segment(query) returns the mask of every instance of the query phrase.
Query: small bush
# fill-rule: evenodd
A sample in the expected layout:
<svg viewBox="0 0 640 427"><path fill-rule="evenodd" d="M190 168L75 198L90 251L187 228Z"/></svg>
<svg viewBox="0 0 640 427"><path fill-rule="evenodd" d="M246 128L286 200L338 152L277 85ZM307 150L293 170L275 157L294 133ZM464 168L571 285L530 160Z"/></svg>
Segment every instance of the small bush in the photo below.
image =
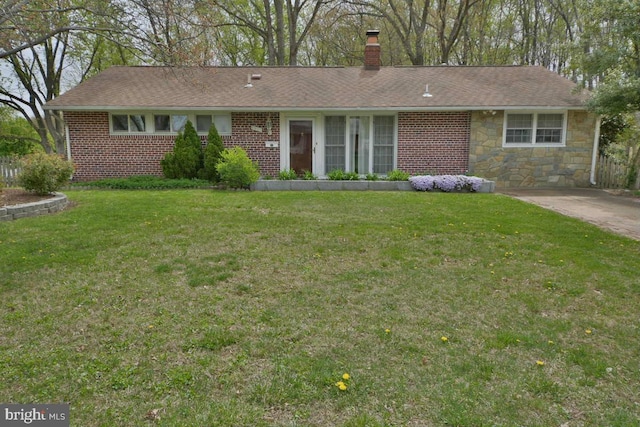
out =
<svg viewBox="0 0 640 427"><path fill-rule="evenodd" d="M287 169L289 170L285 170L279 171L278 175L278 179L281 180L294 180L298 178L296 171L292 169Z"/></svg>
<svg viewBox="0 0 640 427"><path fill-rule="evenodd" d="M221 160L217 166L217 170L220 175L221 182L227 185L231 188L249 188L250 185L258 180L260 175L257 163L251 160L248 156L245 150L240 147L232 147L234 148L224 150L221 155Z"/></svg>
<svg viewBox="0 0 640 427"><path fill-rule="evenodd" d="M409 173L401 171L402 170L394 170L390 172L389 172L386 178L390 181L405 181L409 179L410 175Z"/></svg>
<svg viewBox="0 0 640 427"><path fill-rule="evenodd" d="M360 175L356 172L347 172L345 175L344 179L347 180L356 181L360 179Z"/></svg>
<svg viewBox="0 0 640 427"><path fill-rule="evenodd" d="M359 180L360 178L359 174L356 172L347 172L340 170L336 169L336 170L331 171L326 175L328 176L330 180Z"/></svg>
<svg viewBox="0 0 640 427"><path fill-rule="evenodd" d="M336 169L331 171L327 174L327 175L330 180L344 180L346 173L342 170Z"/></svg>
<svg viewBox="0 0 640 427"><path fill-rule="evenodd" d="M303 180L317 180L317 176L310 171L306 170L305 170L302 177Z"/></svg>
<svg viewBox="0 0 640 427"><path fill-rule="evenodd" d="M43 152L38 152L23 157L22 162L22 170L18 177L18 185L24 188L25 190L34 192L39 195L46 195L56 191L69 181L74 170L73 163L64 159L60 156L52 154L50 155Z"/></svg>
<svg viewBox="0 0 640 427"><path fill-rule="evenodd" d="M379 180L379 176L376 174L368 173L366 176L366 180L369 181L377 181Z"/></svg>

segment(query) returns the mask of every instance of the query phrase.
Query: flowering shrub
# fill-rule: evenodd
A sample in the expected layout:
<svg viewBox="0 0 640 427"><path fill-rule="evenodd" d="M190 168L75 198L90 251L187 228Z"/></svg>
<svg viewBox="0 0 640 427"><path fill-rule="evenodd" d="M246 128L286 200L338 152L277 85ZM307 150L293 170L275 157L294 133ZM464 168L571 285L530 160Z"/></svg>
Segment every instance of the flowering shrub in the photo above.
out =
<svg viewBox="0 0 640 427"><path fill-rule="evenodd" d="M232 188L249 188L250 185L259 179L259 170L257 162L251 160L245 150L240 147L225 149L221 154L221 159L216 167L220 177L220 181Z"/></svg>
<svg viewBox="0 0 640 427"><path fill-rule="evenodd" d="M428 175L422 176L415 176L408 178L413 188L418 191L430 191L439 190L445 192L449 192L459 190L478 191L483 183L483 179L481 178L462 175L438 175L436 176Z"/></svg>
<svg viewBox="0 0 640 427"><path fill-rule="evenodd" d="M26 190L33 192L39 195L46 195L55 192L69 181L74 169L73 163L55 154L47 154L43 152L38 152L25 156L22 160L22 170L18 177L18 184Z"/></svg>

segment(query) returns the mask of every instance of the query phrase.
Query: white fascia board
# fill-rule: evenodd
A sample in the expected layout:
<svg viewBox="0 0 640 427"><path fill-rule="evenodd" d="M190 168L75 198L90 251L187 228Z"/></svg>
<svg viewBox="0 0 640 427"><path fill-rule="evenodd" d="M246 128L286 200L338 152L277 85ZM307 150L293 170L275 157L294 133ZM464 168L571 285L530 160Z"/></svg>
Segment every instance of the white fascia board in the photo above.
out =
<svg viewBox="0 0 640 427"><path fill-rule="evenodd" d="M365 111L402 112L418 112L431 111L435 112L474 111L506 111L515 110L519 111L530 110L556 110L560 111L575 110L586 110L586 107L578 106L464 106L438 106L384 107L336 107L332 108L316 107L249 107L209 106L187 107L165 106L144 107L128 106L70 106L58 107L45 105L43 109L50 110L68 111L109 112L120 111L124 112L139 111L212 111L235 112L286 112L290 111L303 112L342 112Z"/></svg>

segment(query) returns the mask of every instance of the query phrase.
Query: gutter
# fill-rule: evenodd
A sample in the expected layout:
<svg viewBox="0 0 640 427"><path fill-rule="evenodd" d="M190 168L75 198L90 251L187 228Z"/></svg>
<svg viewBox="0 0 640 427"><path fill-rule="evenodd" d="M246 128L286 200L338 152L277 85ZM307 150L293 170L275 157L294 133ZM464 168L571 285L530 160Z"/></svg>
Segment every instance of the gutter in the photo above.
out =
<svg viewBox="0 0 640 427"><path fill-rule="evenodd" d="M599 143L601 123L601 117L599 114L596 119L595 133L594 138L593 147L591 168L590 179L590 183L593 187L597 184L595 180L596 168L598 154L599 148Z"/></svg>

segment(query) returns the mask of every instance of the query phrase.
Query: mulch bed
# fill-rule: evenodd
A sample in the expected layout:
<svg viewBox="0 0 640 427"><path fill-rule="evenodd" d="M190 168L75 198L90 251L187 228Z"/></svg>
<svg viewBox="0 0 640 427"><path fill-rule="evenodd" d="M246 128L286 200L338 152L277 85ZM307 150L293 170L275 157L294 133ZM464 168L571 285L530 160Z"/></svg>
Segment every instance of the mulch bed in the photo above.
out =
<svg viewBox="0 0 640 427"><path fill-rule="evenodd" d="M22 189L4 189L0 194L0 207L7 206L36 202L42 200L48 199L54 197L53 195L49 195L41 196L28 192Z"/></svg>

